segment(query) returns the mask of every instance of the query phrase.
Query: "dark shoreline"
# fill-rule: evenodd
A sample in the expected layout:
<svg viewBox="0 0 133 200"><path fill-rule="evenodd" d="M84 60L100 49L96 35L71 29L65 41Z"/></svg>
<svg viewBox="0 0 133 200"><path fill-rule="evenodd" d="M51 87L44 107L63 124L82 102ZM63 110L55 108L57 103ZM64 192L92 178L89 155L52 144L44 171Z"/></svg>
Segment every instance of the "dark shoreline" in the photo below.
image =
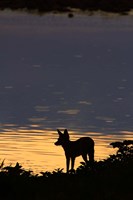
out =
<svg viewBox="0 0 133 200"><path fill-rule="evenodd" d="M32 12L36 11L41 14L51 12L73 12L73 9L78 9L82 11L93 11L91 12L99 11L103 11L108 13L112 12L113 13L126 14L133 9L133 0L88 0L43 0L18 0L13 0L15 1L9 0L3 0L1 1L0 2L0 10L8 9L15 10L24 10L28 12ZM72 17L72 15L69 16Z"/></svg>
<svg viewBox="0 0 133 200"><path fill-rule="evenodd" d="M63 172L63 169L57 169L52 172L41 172L41 176L36 175L32 174L32 171L28 171L24 170L18 162L14 167L10 166L4 167L4 160L0 166L0 196L2 200L30 200L28 199L37 200L45 200L43 199L52 200L82 200L80 199L89 200L119 200L126 200L133 199L132 179L133 175L133 140L126 140L122 142L114 142L109 144L118 149L115 155L110 155L107 159L98 162L96 161L92 164L88 163L87 165L83 163L73 172L67 173L69 174Z"/></svg>

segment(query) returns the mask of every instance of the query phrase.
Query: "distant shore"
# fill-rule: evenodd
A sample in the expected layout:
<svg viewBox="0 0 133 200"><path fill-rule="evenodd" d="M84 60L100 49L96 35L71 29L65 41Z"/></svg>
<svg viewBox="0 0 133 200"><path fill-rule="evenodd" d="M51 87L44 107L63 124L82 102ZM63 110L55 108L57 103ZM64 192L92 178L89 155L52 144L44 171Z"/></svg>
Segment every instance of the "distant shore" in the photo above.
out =
<svg viewBox="0 0 133 200"><path fill-rule="evenodd" d="M56 12L71 12L71 14L69 14L69 18L70 17L74 16L72 15L73 9L79 9L82 11L102 11L116 13L122 14L126 14L133 9L133 0L88 0L43 0L18 0L11 1L9 0L4 0L0 1L0 10L8 9L15 10L22 9L20 10L32 11L36 11L39 13Z"/></svg>

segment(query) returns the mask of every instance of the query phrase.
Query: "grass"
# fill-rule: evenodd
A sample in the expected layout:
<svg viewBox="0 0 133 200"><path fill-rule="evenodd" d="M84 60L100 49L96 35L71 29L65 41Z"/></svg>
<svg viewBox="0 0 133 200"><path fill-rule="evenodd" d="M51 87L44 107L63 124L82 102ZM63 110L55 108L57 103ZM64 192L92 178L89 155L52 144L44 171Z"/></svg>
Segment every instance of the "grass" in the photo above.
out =
<svg viewBox="0 0 133 200"><path fill-rule="evenodd" d="M9 8L13 10L20 9L25 9L28 11L32 11L36 10L41 13L49 12L54 11L63 12L70 11L74 8L79 9L83 11L87 10L88 11L96 11L100 10L102 11L119 13L124 14L133 9L133 0L33 0L35 1L31 0L1 0L0 3L0 9L2 10L8 8Z"/></svg>
<svg viewBox="0 0 133 200"><path fill-rule="evenodd" d="M23 199L28 200L30 199L35 200L44 200L42 199L51 200L68 200L74 199L79 200L83 199L88 200L116 200L120 199L122 200L133 199L132 181L133 173L133 141L129 141L118 142L110 144L115 148L119 148L115 155L110 155L107 159L100 161L95 161L94 166L87 165L83 162L75 171L68 174L64 173L62 169L57 169L52 172L41 172L40 175L35 174L31 171L27 171L23 169L21 165L17 162L15 166L4 166L4 162L1 163L0 170L0 198L3 200L19 200Z"/></svg>

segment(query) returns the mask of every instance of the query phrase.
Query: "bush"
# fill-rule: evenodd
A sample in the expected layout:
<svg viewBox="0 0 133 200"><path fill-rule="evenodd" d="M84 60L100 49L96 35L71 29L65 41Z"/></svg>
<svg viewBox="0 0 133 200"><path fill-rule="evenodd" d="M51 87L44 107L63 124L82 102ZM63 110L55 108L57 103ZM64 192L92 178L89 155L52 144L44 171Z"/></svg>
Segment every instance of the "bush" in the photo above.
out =
<svg viewBox="0 0 133 200"><path fill-rule="evenodd" d="M60 199L65 200L70 199L74 199L81 200L79 199L92 200L114 200L119 199L124 200L129 199L133 199L132 181L133 171L133 141L126 140L122 142L115 142L110 144L114 147L112 148L117 148L116 154L110 155L107 159L99 161L95 161L93 165L88 162L87 166L83 161L81 164L75 171L67 174L63 172L63 169L56 169L52 172L41 172L40 175L36 174L34 175L32 171L28 171L24 170L18 162L15 166L4 166L4 160L0 166L0 187L1 199L7 200L12 199L26 200L30 199L35 200L40 200L44 199L53 200L53 199L58 200Z"/></svg>

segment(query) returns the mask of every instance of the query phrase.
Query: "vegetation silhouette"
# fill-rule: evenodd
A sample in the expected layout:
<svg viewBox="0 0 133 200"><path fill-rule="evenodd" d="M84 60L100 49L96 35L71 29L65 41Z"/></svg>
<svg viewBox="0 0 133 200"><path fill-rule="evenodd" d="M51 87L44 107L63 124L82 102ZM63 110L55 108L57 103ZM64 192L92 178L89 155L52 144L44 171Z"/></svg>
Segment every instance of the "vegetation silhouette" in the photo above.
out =
<svg viewBox="0 0 133 200"><path fill-rule="evenodd" d="M59 133L59 137L57 141L56 143L55 141L55 145L59 146L60 145L62 146L65 152L66 160L66 168L67 174L69 171L69 167L70 161L71 159L71 171L73 171L74 170L75 158L81 155L82 155L83 160L87 163L86 164L88 163L87 159L87 155L89 156L89 160L92 165L94 161L94 142L92 138L88 137L83 137L75 141L70 141L69 136L67 129L64 130L64 134L59 130L57 128L58 135Z"/></svg>
<svg viewBox="0 0 133 200"><path fill-rule="evenodd" d="M71 11L76 8L81 10L84 11L88 10L89 11L96 11L100 10L108 12L115 12L124 14L133 9L133 0L89 0L33 0L13 0L15 1L7 0L4 0L0 1L0 9L2 10L8 8L13 9L11 10L22 9L29 11L37 11L40 13L50 12L53 11L63 12L67 12Z"/></svg>
<svg viewBox="0 0 133 200"><path fill-rule="evenodd" d="M99 161L95 161L93 166L90 165L83 162L81 164L74 172L66 173L63 172L63 169L56 169L52 172L42 172L39 174L35 174L31 171L24 170L18 162L15 166L4 166L4 160L0 166L0 199L5 200L25 200L30 200L28 199L37 200L41 200L45 199L50 200L60 200L75 199L79 200L83 199L88 200L117 200L119 199L124 200L133 199L132 181L133 173L133 140L126 140L122 142L117 142L111 143L112 147L117 148L116 154L111 155L106 159Z"/></svg>

